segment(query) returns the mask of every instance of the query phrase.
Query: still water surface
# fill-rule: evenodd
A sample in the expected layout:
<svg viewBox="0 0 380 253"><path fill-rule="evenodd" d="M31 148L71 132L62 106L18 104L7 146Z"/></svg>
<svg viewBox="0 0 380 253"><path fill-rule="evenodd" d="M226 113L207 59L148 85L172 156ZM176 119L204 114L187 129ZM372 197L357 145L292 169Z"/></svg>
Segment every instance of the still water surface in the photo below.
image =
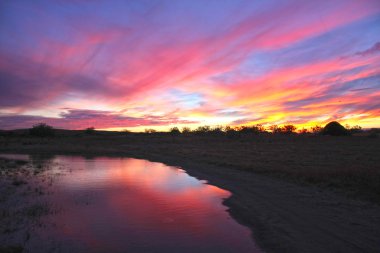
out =
<svg viewBox="0 0 380 253"><path fill-rule="evenodd" d="M88 159L81 157L58 156L51 159L51 171L57 172L61 170L66 172L56 178L53 191L48 197L50 203L60 211L50 215L44 218L47 224L54 224L36 230L43 242L54 242L47 244L53 252L260 252L253 240L249 229L239 224L231 218L222 203L223 199L230 196L230 192L208 184L190 176L182 169L144 160L125 158L92 158ZM49 249L43 244L34 243L34 247L39 247L44 251Z"/></svg>

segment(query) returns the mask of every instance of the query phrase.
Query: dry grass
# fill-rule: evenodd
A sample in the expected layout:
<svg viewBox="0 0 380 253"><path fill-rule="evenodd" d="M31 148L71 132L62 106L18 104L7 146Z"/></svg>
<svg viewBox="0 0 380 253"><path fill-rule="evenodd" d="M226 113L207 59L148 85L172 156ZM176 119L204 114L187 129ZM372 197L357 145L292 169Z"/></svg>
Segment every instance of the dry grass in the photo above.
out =
<svg viewBox="0 0 380 253"><path fill-rule="evenodd" d="M154 159L162 157L169 157L181 161L193 161L270 175L298 182L330 187L334 189L342 189L346 192L363 198L380 202L380 149L380 139L355 136L343 137L288 135L266 135L216 136L182 135L175 136L168 134L119 134L112 133L99 135L84 135L58 136L54 138L46 139L23 137L3 137L0 141L0 152L28 153L33 152L56 154L105 155L123 155Z"/></svg>

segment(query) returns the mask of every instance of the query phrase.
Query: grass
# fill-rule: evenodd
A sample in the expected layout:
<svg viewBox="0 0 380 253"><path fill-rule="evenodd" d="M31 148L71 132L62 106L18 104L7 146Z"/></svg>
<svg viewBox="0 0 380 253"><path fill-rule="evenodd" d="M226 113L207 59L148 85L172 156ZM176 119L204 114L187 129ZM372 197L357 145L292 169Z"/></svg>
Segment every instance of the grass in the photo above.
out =
<svg viewBox="0 0 380 253"><path fill-rule="evenodd" d="M200 163L209 164L268 175L303 184L310 184L339 190L364 199L380 202L380 149L380 139L361 136L340 137L305 135L236 135L232 136L224 135L207 135L185 134L177 135L154 133L156 134L147 134L103 133L90 135L67 132L54 138L34 138L26 136L19 136L3 137L0 141L0 152L53 154L104 155L122 155L138 157L149 159L171 158L181 161L195 161ZM1 144L6 142L6 146Z"/></svg>
<svg viewBox="0 0 380 253"><path fill-rule="evenodd" d="M45 185L44 181L50 178L40 174L36 175L33 171L34 167L39 171L45 170L44 166L35 164L31 161L18 160L12 159L0 158L0 253L5 252L23 252L24 239L30 237L30 231L36 226L40 224L40 218L52 212L48 203L39 197L44 194ZM28 184L23 188L20 186Z"/></svg>

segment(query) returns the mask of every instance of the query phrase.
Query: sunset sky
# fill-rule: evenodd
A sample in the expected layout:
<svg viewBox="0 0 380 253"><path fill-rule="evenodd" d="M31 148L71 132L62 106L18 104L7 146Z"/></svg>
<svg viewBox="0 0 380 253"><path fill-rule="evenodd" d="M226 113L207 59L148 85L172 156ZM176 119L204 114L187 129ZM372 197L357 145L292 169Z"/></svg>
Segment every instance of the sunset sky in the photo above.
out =
<svg viewBox="0 0 380 253"><path fill-rule="evenodd" d="M163 130L173 127L208 125L294 124L302 128L337 120L344 124L359 125L365 128L380 127L380 0L279 1L195 0L88 1L74 0L18 1L0 1L0 129L26 128L42 121L57 128L82 129L89 127L114 130L128 129L134 131L152 128Z"/></svg>

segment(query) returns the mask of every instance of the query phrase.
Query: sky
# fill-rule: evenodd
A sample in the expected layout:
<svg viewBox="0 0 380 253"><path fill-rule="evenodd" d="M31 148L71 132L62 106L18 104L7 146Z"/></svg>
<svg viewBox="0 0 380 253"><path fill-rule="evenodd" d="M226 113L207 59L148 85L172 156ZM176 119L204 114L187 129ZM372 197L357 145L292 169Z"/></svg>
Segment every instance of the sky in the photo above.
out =
<svg viewBox="0 0 380 253"><path fill-rule="evenodd" d="M240 1L236 0L169 0L109 1L91 0L22 1L2 0L0 4L0 129L27 128L42 121L57 128L80 129L91 127L98 129L141 131L146 128L166 130L173 126L194 128L200 125L272 125L294 124L299 128L325 124L333 119L348 125L359 125L365 128L380 127L380 0L281 1L257 0Z"/></svg>

